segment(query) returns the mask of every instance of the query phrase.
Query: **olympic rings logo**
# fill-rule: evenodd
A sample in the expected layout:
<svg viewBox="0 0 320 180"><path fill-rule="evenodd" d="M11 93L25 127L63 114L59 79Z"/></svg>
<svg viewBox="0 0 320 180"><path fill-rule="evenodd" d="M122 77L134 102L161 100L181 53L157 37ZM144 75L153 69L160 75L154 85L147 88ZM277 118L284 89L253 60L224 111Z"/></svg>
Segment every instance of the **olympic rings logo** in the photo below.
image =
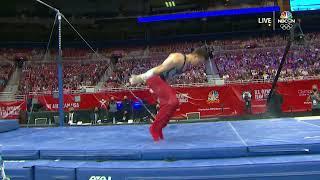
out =
<svg viewBox="0 0 320 180"><path fill-rule="evenodd" d="M292 23L289 23L285 24L280 24L280 27L284 30L289 30L293 28L293 24Z"/></svg>

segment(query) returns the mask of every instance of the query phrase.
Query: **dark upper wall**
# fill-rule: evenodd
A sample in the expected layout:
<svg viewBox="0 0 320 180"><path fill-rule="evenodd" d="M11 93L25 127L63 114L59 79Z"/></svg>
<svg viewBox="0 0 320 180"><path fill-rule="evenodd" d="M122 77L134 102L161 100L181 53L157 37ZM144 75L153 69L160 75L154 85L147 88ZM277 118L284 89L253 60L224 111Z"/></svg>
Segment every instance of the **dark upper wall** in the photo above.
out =
<svg viewBox="0 0 320 180"><path fill-rule="evenodd" d="M117 17L111 18L101 17L95 13L106 11L112 7L119 7L113 9L114 11L129 12L140 11L141 9L134 10L135 4L147 1L149 6L156 7L160 6L164 2L159 0L153 1L142 0L130 1L131 3L127 3L127 1L121 0L114 1L114 0L107 1L103 0L79 0L76 4L74 0L63 1L59 0L47 0L47 2L61 8L67 12L89 12L95 9L96 11L87 18L80 17L68 18L72 23L87 40L96 42L136 40L151 41L155 39L161 39L169 37L192 36L196 36L200 34L209 34L250 31L252 32L264 30L270 30L271 28L257 23L257 17L272 17L272 14L268 14L233 17L226 17L178 21L147 24L138 24L135 17ZM54 17L54 13L33 1L20 0L15 6L11 4L19 0L12 0L0 7L6 9L6 11L0 11L0 37L0 41L4 42L11 41L34 41L47 42L49 37ZM310 13L303 13L299 15L303 21L302 26L304 30L312 29L315 30L319 28L320 24L315 22L320 22L319 12L312 12ZM80 41L77 35L63 22L63 41ZM200 6L209 7L213 1L205 0L198 0ZM4 14L12 9L16 10L15 17L4 17ZM39 17L21 17L21 15L28 11L32 12ZM181 4L188 3L197 3L192 0L175 0ZM56 40L56 30L54 35L53 44ZM46 16L38 16L38 13L46 14ZM217 0L215 6L223 0ZM79 8L86 5L86 8ZM104 5L108 2L109 6ZM237 1L228 1L232 3Z"/></svg>
<svg viewBox="0 0 320 180"><path fill-rule="evenodd" d="M65 15L72 16L104 17L131 16L144 15L148 14L161 13L176 12L192 10L220 9L225 9L238 7L261 6L270 5L270 3L276 3L276 0L240 0L242 1L234 0L214 0L216 1L208 0L174 0L177 6L173 8L167 8L165 5L165 0L42 0L45 2L61 10ZM17 16L25 15L26 16L32 16L45 17L53 14L48 8L41 5L34 0L10 0L2 2L0 9L0 17Z"/></svg>

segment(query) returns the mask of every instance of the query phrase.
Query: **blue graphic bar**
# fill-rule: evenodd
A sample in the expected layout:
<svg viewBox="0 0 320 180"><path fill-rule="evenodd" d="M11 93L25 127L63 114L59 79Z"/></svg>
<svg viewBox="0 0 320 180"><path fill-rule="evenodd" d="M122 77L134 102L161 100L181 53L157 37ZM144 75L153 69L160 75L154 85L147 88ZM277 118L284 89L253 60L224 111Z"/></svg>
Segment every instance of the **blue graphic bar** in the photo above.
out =
<svg viewBox="0 0 320 180"><path fill-rule="evenodd" d="M169 21L176 20L191 19L202 18L211 17L228 16L232 16L250 14L255 14L271 12L275 11L277 12L281 11L279 6L267 6L269 7L251 8L232 9L226 10L222 10L208 11L198 12L178 13L172 14L156 15L150 16L138 17L138 23L148 23L152 22Z"/></svg>

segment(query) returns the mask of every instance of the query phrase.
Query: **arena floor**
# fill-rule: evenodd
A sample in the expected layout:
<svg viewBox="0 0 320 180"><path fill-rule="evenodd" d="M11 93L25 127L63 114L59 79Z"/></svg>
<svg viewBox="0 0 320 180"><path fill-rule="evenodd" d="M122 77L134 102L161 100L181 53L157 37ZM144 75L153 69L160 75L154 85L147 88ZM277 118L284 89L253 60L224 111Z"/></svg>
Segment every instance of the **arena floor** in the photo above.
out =
<svg viewBox="0 0 320 180"><path fill-rule="evenodd" d="M21 128L10 132L0 133L0 143L3 147L3 156L7 161L5 162L7 174L13 178L24 177L23 179L61 179L89 179L93 176L103 176L115 179L255 179L302 179L320 179L320 117L307 117L305 118L288 118L265 120L179 124L171 124L165 130L165 141L154 143L149 134L147 125L132 125L83 127L43 128Z"/></svg>

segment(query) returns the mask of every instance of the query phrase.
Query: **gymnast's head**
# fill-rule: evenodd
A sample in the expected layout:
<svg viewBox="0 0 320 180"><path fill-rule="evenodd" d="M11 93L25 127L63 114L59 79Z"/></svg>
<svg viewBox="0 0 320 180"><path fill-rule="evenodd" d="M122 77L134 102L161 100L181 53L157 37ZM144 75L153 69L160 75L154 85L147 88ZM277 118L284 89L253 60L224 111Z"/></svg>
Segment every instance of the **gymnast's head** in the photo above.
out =
<svg viewBox="0 0 320 180"><path fill-rule="evenodd" d="M195 65L202 64L208 61L209 59L209 53L206 47L201 47L199 48L198 48L194 50L189 54L188 55L188 59L189 63L192 63L190 64Z"/></svg>

